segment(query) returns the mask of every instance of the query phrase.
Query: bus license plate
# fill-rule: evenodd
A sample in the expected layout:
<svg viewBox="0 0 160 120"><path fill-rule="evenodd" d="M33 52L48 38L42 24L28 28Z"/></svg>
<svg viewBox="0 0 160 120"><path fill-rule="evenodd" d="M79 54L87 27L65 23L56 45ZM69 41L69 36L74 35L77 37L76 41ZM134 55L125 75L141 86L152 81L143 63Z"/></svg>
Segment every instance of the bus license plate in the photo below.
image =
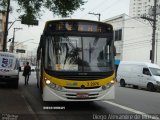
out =
<svg viewBox="0 0 160 120"><path fill-rule="evenodd" d="M77 97L80 98L88 98L89 97L88 93L77 93Z"/></svg>

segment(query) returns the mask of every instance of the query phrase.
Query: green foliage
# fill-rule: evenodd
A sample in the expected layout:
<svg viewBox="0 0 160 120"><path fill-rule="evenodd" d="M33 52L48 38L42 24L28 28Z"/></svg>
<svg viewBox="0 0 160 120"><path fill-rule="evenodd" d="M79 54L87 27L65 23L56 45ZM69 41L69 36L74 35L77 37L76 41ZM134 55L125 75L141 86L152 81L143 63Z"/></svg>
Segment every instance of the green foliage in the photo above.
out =
<svg viewBox="0 0 160 120"><path fill-rule="evenodd" d="M57 15L61 15L63 17L67 16L71 14L76 10L82 5L84 5L85 1L83 0L13 0L18 3L19 7L20 8L16 8L17 12L19 12L20 16L20 18L24 18L34 20L41 16L41 10L42 12L43 8L45 8L53 12L53 14ZM6 8L7 4L7 1L9 0L0 0L0 8ZM13 5L12 7L14 7Z"/></svg>
<svg viewBox="0 0 160 120"><path fill-rule="evenodd" d="M0 12L4 14L5 14L5 10L7 7L7 0L0 0Z"/></svg>

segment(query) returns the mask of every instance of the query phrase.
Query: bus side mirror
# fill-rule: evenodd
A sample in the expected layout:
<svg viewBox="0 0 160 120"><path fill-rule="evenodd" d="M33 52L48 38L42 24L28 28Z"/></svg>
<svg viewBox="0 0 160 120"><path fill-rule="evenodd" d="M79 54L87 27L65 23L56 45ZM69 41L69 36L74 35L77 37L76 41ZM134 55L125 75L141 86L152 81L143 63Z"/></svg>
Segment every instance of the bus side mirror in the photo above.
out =
<svg viewBox="0 0 160 120"><path fill-rule="evenodd" d="M113 49L113 53L115 57L116 55L116 47L114 45Z"/></svg>

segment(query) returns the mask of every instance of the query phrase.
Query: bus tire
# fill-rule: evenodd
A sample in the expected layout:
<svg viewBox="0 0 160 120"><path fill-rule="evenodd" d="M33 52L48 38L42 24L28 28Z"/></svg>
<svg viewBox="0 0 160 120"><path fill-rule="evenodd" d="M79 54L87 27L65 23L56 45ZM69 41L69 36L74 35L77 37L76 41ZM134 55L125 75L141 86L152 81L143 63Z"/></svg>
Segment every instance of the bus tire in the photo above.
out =
<svg viewBox="0 0 160 120"><path fill-rule="evenodd" d="M121 87L125 87L126 84L124 79L121 79L120 81L120 85Z"/></svg>
<svg viewBox="0 0 160 120"><path fill-rule="evenodd" d="M152 91L152 92L156 90L153 83L148 83L147 86L147 90Z"/></svg>

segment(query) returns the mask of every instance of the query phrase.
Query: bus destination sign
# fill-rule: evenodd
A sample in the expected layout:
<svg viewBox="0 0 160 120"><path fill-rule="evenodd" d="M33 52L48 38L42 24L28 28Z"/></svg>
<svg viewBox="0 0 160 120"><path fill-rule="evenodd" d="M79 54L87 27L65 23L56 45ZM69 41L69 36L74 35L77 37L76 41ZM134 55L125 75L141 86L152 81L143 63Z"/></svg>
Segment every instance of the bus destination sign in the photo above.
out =
<svg viewBox="0 0 160 120"><path fill-rule="evenodd" d="M47 29L51 30L52 31L70 31L85 32L98 32L100 33L112 31L112 27L111 26L107 26L107 23L106 25L97 23L82 22L66 21L61 21L63 22L59 21L61 22L50 22L47 27Z"/></svg>

